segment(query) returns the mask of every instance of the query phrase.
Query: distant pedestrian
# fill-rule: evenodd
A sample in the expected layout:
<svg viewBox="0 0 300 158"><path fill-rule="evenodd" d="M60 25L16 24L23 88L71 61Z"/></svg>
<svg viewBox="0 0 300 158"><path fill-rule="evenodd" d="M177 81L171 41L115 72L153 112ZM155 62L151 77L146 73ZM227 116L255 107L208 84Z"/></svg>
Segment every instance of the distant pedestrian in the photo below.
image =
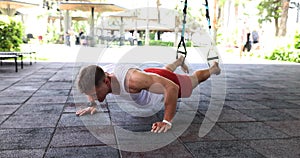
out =
<svg viewBox="0 0 300 158"><path fill-rule="evenodd" d="M71 46L70 35L70 34L67 30L65 33L65 43L67 46Z"/></svg>
<svg viewBox="0 0 300 158"><path fill-rule="evenodd" d="M256 29L252 31L252 36L253 46L253 50L259 50L260 48L260 42L259 44L260 39L259 38L259 34L257 30Z"/></svg>

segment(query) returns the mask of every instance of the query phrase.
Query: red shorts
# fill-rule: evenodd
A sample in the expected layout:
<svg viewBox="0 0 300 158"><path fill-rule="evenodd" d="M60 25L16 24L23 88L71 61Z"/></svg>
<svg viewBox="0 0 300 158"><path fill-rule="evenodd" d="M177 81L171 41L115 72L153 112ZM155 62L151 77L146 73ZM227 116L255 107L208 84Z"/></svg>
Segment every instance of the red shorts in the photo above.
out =
<svg viewBox="0 0 300 158"><path fill-rule="evenodd" d="M158 74L158 75L166 78L172 81L179 86L179 91L178 98L183 98L190 97L191 93L192 95L192 90L193 90L191 81L189 76L187 75L175 74L175 73L165 69L161 68L147 68L143 70L146 72L148 72Z"/></svg>

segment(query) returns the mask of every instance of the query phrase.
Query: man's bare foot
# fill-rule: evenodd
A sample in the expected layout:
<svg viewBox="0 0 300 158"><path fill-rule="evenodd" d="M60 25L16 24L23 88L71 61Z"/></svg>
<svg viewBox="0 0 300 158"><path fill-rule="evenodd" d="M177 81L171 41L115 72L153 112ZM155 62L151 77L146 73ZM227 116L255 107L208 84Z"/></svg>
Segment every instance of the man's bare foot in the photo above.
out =
<svg viewBox="0 0 300 158"><path fill-rule="evenodd" d="M212 66L211 68L210 66L210 72L213 74L219 75L221 72L221 70L219 66L218 62L214 62Z"/></svg>
<svg viewBox="0 0 300 158"><path fill-rule="evenodd" d="M188 67L184 62L184 56L181 55L178 59L178 61L180 61L182 71L186 73L189 73L189 68Z"/></svg>

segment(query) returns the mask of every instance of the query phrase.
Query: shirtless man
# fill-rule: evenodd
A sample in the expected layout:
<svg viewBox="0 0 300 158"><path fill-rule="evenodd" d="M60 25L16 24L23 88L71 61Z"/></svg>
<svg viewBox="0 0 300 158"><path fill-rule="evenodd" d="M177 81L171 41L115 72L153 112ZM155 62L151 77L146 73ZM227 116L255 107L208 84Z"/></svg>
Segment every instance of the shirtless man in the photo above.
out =
<svg viewBox="0 0 300 158"><path fill-rule="evenodd" d="M161 132L165 132L171 128L172 124L172 120L176 112L177 98L187 98L192 94L192 90L202 82L208 79L212 74L219 75L221 71L217 62L215 62L210 68L203 70L197 70L191 75L179 74L175 74L174 71L177 67L181 66L184 71L188 73L188 67L183 62L183 57L180 57L174 62L165 66L164 68L147 68L143 70L140 70L131 66L116 66L113 73L105 72L100 66L92 65L85 67L79 73L77 81L77 87L81 93L86 94L90 102L89 107L77 111L75 114L81 116L88 113L92 114L96 112L96 106L95 99L102 103L106 97L106 95L110 93L116 95L133 94L138 96L136 102L144 102L144 100L151 99L152 95L150 94L161 94L165 108L163 121L153 123L151 132L159 133ZM150 93L146 95L145 93Z"/></svg>

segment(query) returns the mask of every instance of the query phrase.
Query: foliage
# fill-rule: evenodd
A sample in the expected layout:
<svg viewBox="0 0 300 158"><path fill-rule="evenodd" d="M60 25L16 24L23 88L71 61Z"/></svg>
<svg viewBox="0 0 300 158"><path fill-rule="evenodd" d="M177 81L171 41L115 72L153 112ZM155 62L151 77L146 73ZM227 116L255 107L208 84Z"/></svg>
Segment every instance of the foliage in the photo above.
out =
<svg viewBox="0 0 300 158"><path fill-rule="evenodd" d="M48 41L46 41L50 43L54 43L56 44L60 43L60 34L58 29L54 27L52 27L48 25L47 29L48 31L47 37Z"/></svg>
<svg viewBox="0 0 300 158"><path fill-rule="evenodd" d="M150 40L149 45L152 46L162 46L173 47L174 46L174 42L168 42L157 40ZM191 41L186 41L185 44L186 42L186 47L191 47L192 43Z"/></svg>
<svg viewBox="0 0 300 158"><path fill-rule="evenodd" d="M292 62L300 63L300 50L292 49L291 49L289 45L288 47L281 47L274 50L270 56L267 56L264 58L272 60L289 61Z"/></svg>
<svg viewBox="0 0 300 158"><path fill-rule="evenodd" d="M152 46L165 46L172 47L174 44L174 42L166 42L158 40L150 40L149 45Z"/></svg>
<svg viewBox="0 0 300 158"><path fill-rule="evenodd" d="M258 21L260 24L266 21L267 22L271 22L273 18L276 19L280 18L281 9L281 0L264 0L262 1L261 1L257 7L257 8L259 11L258 15L261 15Z"/></svg>
<svg viewBox="0 0 300 158"><path fill-rule="evenodd" d="M22 23L18 22L7 16L0 16L0 51L20 51L20 44L24 42L22 40L23 34L23 28Z"/></svg>
<svg viewBox="0 0 300 158"><path fill-rule="evenodd" d="M294 43L295 41L294 48L296 49L300 49L300 33L296 32L295 36L294 37Z"/></svg>
<svg viewBox="0 0 300 158"><path fill-rule="evenodd" d="M150 40L154 40L155 38L155 34L156 33L153 32L149 33L149 36Z"/></svg>

